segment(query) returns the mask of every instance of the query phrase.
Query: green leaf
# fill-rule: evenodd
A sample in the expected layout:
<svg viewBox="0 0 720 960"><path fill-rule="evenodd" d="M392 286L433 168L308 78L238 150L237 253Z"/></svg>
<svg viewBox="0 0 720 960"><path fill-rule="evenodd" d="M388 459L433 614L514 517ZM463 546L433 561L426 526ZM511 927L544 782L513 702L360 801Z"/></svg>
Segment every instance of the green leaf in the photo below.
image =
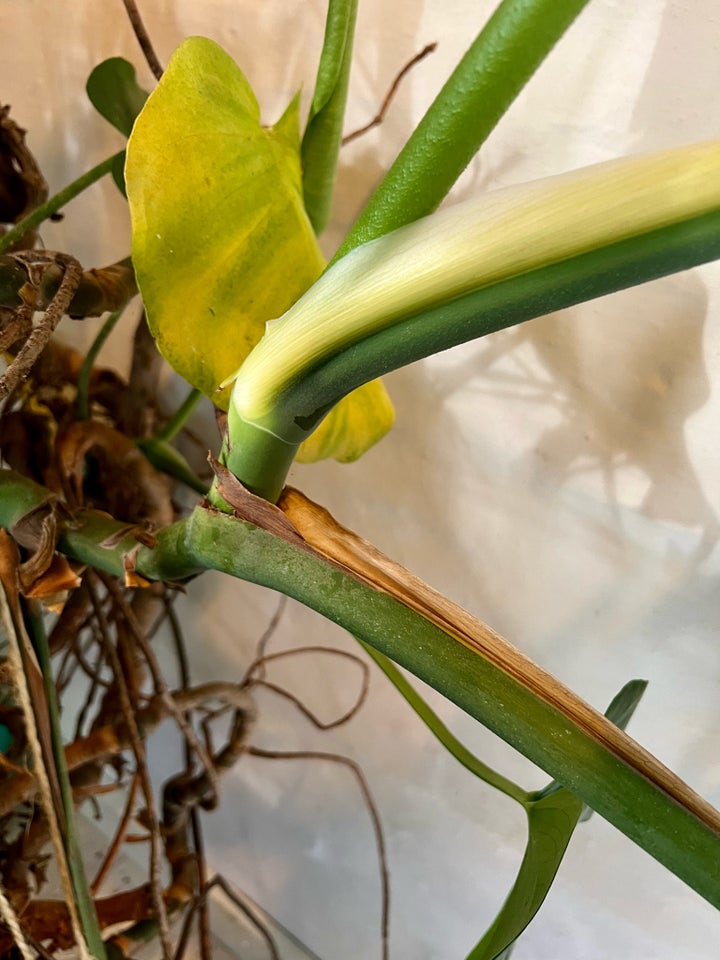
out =
<svg viewBox="0 0 720 960"><path fill-rule="evenodd" d="M515 883L497 917L482 939L468 955L467 960L494 960L516 940L537 913L549 890L581 813L582 801L567 790L561 790L530 805L527 811L529 836L526 850Z"/></svg>
<svg viewBox="0 0 720 960"><path fill-rule="evenodd" d="M647 688L648 681L640 679L634 679L623 686L613 699L605 713L606 717L619 728L625 730Z"/></svg>
<svg viewBox="0 0 720 960"><path fill-rule="evenodd" d="M218 385L234 372L263 334L266 322L282 314L322 272L324 262L303 205L299 150L298 102L295 98L275 127L262 127L258 104L246 79L232 59L209 39L189 38L176 50L159 84L138 117L128 147L126 176L133 227L132 256L151 329L164 356L179 374L226 409L228 393L217 394Z"/></svg>
<svg viewBox="0 0 720 960"><path fill-rule="evenodd" d="M86 91L91 102L97 111L123 134L129 138L134 123L148 97L148 93L137 84L135 67L122 57L113 57L102 62L91 73L86 85ZM126 195L124 173L125 153L114 159L111 171L114 181L123 194Z"/></svg>
<svg viewBox="0 0 720 960"><path fill-rule="evenodd" d="M312 102L302 144L303 189L305 206L316 233L321 233L329 218L338 157L341 145L342 131L349 80L357 6L357 0L329 0L324 40Z"/></svg>
<svg viewBox="0 0 720 960"><path fill-rule="evenodd" d="M541 793L530 795L479 760L457 740L392 662L386 657L361 640L362 646L441 743L467 769L485 782L521 803L525 808L528 819L528 840L525 853L513 888L492 925L466 960L497 960L508 956L514 942L536 915L546 896L555 877L573 832L585 809L582 801L555 781ZM632 680L614 698L604 715L623 730L632 715L647 685L646 681Z"/></svg>
<svg viewBox="0 0 720 960"><path fill-rule="evenodd" d="M86 85L86 91L91 102L97 111L126 137L129 137L136 118L142 109L149 95L136 83L136 72L134 66L122 57L113 57L102 62L91 72Z"/></svg>
<svg viewBox="0 0 720 960"><path fill-rule="evenodd" d="M528 844L516 880L511 891L496 918L482 939L468 956L466 960L498 960L528 926L540 908L551 886L575 828L582 817L584 805L577 796L554 781L526 805L528 821ZM627 683L613 699L604 715L617 726L624 730L648 685L646 680L634 680Z"/></svg>

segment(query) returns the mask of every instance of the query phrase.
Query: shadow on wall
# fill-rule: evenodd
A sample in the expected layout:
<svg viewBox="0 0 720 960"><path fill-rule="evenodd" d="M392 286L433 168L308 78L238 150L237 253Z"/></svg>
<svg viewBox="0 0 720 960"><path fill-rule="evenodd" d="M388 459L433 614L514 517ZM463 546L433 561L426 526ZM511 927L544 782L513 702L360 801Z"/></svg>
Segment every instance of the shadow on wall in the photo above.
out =
<svg viewBox="0 0 720 960"><path fill-rule="evenodd" d="M619 521L619 506L634 506L648 518L703 528L702 555L706 554L718 536L719 522L702 488L688 451L685 436L685 423L709 398L709 383L703 359L703 335L707 304L706 288L695 274L685 274L599 300L592 304L552 314L489 338L464 369L454 368L452 389L471 379L479 380L492 396L542 404L551 415L544 416L529 454L523 455L524 471L542 470L545 487L560 486L579 473L599 475L608 501Z"/></svg>
<svg viewBox="0 0 720 960"><path fill-rule="evenodd" d="M486 386L492 396L504 395L525 402L533 399L552 410L554 424L539 426L536 441L523 469L541 471L544 484L558 487L578 473L595 474L601 479L607 501L620 525L620 506L632 506L649 518L701 529L701 540L692 559L699 563L718 541L719 519L707 498L687 448L685 429L688 419L705 404L711 392L702 349L708 295L698 274L681 274L577 308L545 317L487 339L467 374ZM666 9L631 121L638 134L633 153L668 147L667 131L671 128L673 144L706 138L718 131L708 130L707 111L689 110L686 104L706 102L706 89L715 89L720 81L717 34L696 18L678 26L679 9L676 4ZM454 369L451 389L457 387L459 370ZM698 67L688 72L687 63Z"/></svg>

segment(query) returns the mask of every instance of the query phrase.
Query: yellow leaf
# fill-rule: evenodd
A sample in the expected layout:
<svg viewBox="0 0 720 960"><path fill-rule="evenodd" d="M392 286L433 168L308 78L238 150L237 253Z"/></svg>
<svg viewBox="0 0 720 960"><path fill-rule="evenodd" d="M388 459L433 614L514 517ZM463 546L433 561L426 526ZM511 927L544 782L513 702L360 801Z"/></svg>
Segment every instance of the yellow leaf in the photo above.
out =
<svg viewBox="0 0 720 960"><path fill-rule="evenodd" d="M125 175L133 226L133 262L151 330L164 357L177 372L226 410L230 387L217 387L233 375L265 332L266 322L283 314L322 273L325 263L303 206L297 97L274 127L261 127L258 103L246 79L233 60L212 41L197 37L186 40L175 52L159 84L139 114L130 137ZM331 456L347 461L356 459L391 427L393 409L381 383L363 387L333 410L301 450L302 460L311 461Z"/></svg>
<svg viewBox="0 0 720 960"><path fill-rule="evenodd" d="M357 459L388 432L394 422L394 408L380 379L363 385L342 399L328 414L309 438L301 444L297 458L298 462L309 463L331 457L342 462L350 462Z"/></svg>
<svg viewBox="0 0 720 960"><path fill-rule="evenodd" d="M186 40L175 52L159 84L137 118L129 143L125 175L133 225L132 257L151 328L162 354L178 373L226 409L229 392L216 393L219 384L234 372L264 333L265 322L282 314L323 271L324 261L303 206L299 152L298 102L296 97L275 127L261 127L258 103L246 79L232 59L212 41L197 37Z"/></svg>

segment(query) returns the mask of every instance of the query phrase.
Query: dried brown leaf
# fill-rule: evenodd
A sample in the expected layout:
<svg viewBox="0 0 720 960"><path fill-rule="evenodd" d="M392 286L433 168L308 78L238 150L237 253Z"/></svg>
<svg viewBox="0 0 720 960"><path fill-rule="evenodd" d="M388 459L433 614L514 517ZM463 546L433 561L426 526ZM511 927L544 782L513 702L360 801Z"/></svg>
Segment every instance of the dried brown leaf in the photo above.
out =
<svg viewBox="0 0 720 960"><path fill-rule="evenodd" d="M149 521L161 527L173 521L173 507L170 499L171 481L151 465L133 441L108 424L91 420L72 423L58 438L57 446L59 465L68 488L68 494L76 504L84 503L107 511L116 518L134 523ZM92 460L92 471L87 471L87 458Z"/></svg>
<svg viewBox="0 0 720 960"><path fill-rule="evenodd" d="M9 117L10 106L0 106L0 222L12 224L17 222L47 199L48 187L32 154L25 143L25 132ZM37 235L33 232L24 236L14 249L30 249L34 244Z"/></svg>
<svg viewBox="0 0 720 960"><path fill-rule="evenodd" d="M218 491L223 499L232 507L234 516L239 519L244 520L296 546L305 548L305 542L291 521L279 507L253 494L222 464L209 454L208 461L216 477Z"/></svg>

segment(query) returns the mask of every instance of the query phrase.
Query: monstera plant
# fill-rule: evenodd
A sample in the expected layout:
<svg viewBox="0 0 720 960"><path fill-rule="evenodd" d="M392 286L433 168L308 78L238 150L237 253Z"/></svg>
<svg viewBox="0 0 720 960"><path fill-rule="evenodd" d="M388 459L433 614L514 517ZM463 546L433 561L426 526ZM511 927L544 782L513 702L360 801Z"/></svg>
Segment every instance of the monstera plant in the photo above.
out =
<svg viewBox="0 0 720 960"><path fill-rule="evenodd" d="M133 1L124 3L158 83L148 94L127 61L114 57L95 67L86 92L99 112L128 138L127 146L50 198L20 130L4 115L0 209L8 228L0 239L1 340L8 357L0 435L5 468L0 475L2 618L0 717L2 878L0 956L40 956L75 944L81 957L129 957L138 940L157 936L164 958L180 955L195 916L200 916L201 956L210 957L206 902L211 885L202 854L200 810L217 802L220 775L242 755L271 755L248 743L253 710L250 693L271 657L261 652L241 683L169 686L150 642L158 621L173 616L172 593L205 571L216 570L291 596L351 633L446 749L473 774L520 805L527 819L527 844L517 876L496 919L467 955L469 960L504 957L541 906L579 820L595 810L716 907L720 907L720 813L623 731L646 687L639 679L625 685L603 715L481 621L451 602L285 482L293 462L354 461L390 431L394 411L381 377L399 367L501 329L720 257L720 140L619 159L439 207L492 130L588 0L503 0L484 25L328 262L318 239L330 217L352 60L357 0L329 0L322 52L308 116L295 95L275 124L266 125L242 64L204 36L185 39L162 69ZM102 772L111 762L129 792L115 852L143 793L141 820L151 847L149 882L128 893L99 897L102 876L89 881L76 822L78 803L108 786ZM72 255L38 249L37 229L89 185L110 172L127 198L132 225L132 256L105 268L84 271ZM552 780L542 790L526 790L482 762L457 740L397 665L429 684L544 770ZM186 739L186 768L165 784L158 808L143 742L165 717L173 717ZM143 302L128 388L96 364L98 351L137 289ZM209 455L212 482L207 484L174 443L203 394L215 407L222 437ZM85 358L55 344L50 335L63 315L83 317L110 313ZM59 722L70 662L86 673L91 692L70 743ZM164 359L189 386L186 399L172 416L160 417L154 391L159 361L147 331ZM26 879L51 843L64 896L40 902ZM215 750L204 725L223 709L233 716L225 747ZM385 897L381 935L383 957L391 946ZM175 490L196 491L193 505L180 509ZM178 943L170 921L183 915Z"/></svg>

